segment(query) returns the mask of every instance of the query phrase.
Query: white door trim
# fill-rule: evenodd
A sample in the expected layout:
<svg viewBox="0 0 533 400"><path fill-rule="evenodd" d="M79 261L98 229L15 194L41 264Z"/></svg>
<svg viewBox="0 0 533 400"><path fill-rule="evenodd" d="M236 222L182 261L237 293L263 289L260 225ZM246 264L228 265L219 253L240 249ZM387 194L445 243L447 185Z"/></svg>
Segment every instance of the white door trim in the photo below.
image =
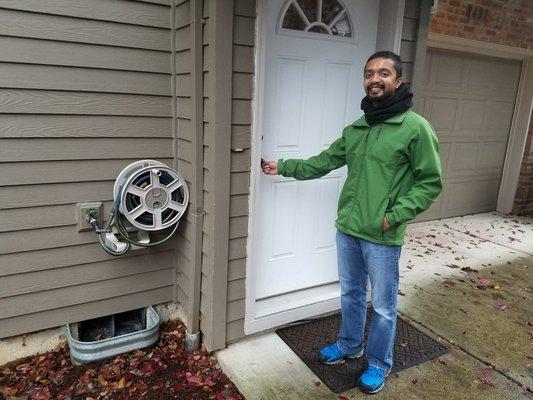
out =
<svg viewBox="0 0 533 400"><path fill-rule="evenodd" d="M533 106L533 57L522 61L522 69L517 94L509 138L506 153L499 194L498 196L497 211L505 213L511 212L513 207L520 174L521 166L529 128L531 114Z"/></svg>
<svg viewBox="0 0 533 400"><path fill-rule="evenodd" d="M245 288L246 292L245 299L245 310L244 331L246 335L266 330L274 325L278 326L292 321L340 309L340 302L339 298L327 300L300 308L296 308L290 311L286 311L281 315L271 315L266 318L256 318L254 310L255 300L255 279L254 270L256 226L255 220L261 199L259 195L260 169L260 160L262 152L263 106L265 67L265 39L263 34L265 7L267 0L257 0L255 52L255 66L254 89L252 102L251 163L248 232ZM400 43L402 31L393 23L396 37L392 38L394 43ZM403 17L404 1L400 1L396 3L399 10L393 15L397 16L400 12ZM386 18L380 11L379 20Z"/></svg>
<svg viewBox="0 0 533 400"><path fill-rule="evenodd" d="M497 212L508 213L512 211L521 168L521 163L526 143L533 103L533 51L527 49L444 35L429 33L428 38L428 47L437 48L510 59L522 60L522 69L517 92L502 175L497 204Z"/></svg>
<svg viewBox="0 0 533 400"><path fill-rule="evenodd" d="M254 329L255 325L254 314L255 292L255 283L253 267L253 261L255 258L254 246L255 242L255 221L256 215L255 210L260 200L257 194L259 193L260 169L260 162L262 150L263 103L264 85L265 50L263 30L264 20L264 9L266 0L257 0L256 11L255 37L254 76L254 87L252 101L251 156L250 192L249 205L248 231L245 288L245 312L244 331L246 335L260 331L260 329Z"/></svg>

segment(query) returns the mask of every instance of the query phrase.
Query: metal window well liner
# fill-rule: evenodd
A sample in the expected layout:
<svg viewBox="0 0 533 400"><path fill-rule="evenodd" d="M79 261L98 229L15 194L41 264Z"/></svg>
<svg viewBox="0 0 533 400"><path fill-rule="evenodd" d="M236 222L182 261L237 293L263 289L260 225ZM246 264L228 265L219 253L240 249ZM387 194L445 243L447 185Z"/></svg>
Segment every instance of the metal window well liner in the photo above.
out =
<svg viewBox="0 0 533 400"><path fill-rule="evenodd" d="M119 354L146 347L156 343L159 337L159 330L160 318L154 308L150 306L145 308L76 323L68 324L65 328L65 335L68 341L72 363L77 364L88 363L110 358Z"/></svg>

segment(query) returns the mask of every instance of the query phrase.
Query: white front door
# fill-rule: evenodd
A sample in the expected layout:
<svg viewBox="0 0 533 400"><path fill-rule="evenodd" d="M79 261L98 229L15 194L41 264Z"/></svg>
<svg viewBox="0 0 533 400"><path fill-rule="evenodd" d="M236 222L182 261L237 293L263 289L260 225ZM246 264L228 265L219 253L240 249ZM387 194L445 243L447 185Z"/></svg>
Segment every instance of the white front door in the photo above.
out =
<svg viewBox="0 0 533 400"><path fill-rule="evenodd" d="M361 115L360 102L364 94L362 86L363 68L368 56L375 51L379 2L374 0L264 0L260 9L261 25L262 74L259 95L263 107L260 114L258 130L262 137L261 156L268 160L309 157L318 154L340 136L343 128ZM252 305L248 307L246 330L250 333L339 308L339 292L336 259L335 234L335 222L338 197L346 176L346 167L319 179L308 181L299 181L279 176L260 176L256 191L254 206L254 255L248 289L252 295Z"/></svg>

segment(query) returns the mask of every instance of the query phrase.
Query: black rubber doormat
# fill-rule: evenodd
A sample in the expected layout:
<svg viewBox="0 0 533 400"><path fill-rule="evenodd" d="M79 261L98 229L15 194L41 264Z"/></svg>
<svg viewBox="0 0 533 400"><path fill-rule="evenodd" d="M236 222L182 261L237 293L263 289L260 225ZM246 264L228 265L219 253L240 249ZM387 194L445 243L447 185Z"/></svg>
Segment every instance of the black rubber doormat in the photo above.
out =
<svg viewBox="0 0 533 400"><path fill-rule="evenodd" d="M367 366L367 362L364 356L360 359L348 360L341 364L333 365L324 365L318 359L319 351L325 346L336 341L340 323L340 313L276 330L276 332L298 356L332 392L339 393L357 386L357 380ZM451 350L420 331L407 322L398 317L397 324L397 333L394 350L394 363L392 372L397 372L422 363L448 353ZM372 309L368 307L367 323L365 331L365 344L367 338Z"/></svg>

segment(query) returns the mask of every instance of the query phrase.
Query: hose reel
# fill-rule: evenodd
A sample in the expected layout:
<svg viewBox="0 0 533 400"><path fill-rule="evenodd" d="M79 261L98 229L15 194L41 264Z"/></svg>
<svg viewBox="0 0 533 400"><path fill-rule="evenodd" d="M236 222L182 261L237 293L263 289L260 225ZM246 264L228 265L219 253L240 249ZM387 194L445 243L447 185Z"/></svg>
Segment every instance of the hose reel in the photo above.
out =
<svg viewBox="0 0 533 400"><path fill-rule="evenodd" d="M167 241L176 231L180 220L186 210L189 199L189 191L184 178L175 170L158 161L152 160L140 160L129 165L122 170L115 181L113 192L114 202L106 227L101 230L96 224L96 219L88 214L87 219L96 232L103 250L115 256L123 254L132 247L151 247ZM171 230L163 239L153 242L149 234L158 234L166 230ZM136 231L136 238L132 235Z"/></svg>

